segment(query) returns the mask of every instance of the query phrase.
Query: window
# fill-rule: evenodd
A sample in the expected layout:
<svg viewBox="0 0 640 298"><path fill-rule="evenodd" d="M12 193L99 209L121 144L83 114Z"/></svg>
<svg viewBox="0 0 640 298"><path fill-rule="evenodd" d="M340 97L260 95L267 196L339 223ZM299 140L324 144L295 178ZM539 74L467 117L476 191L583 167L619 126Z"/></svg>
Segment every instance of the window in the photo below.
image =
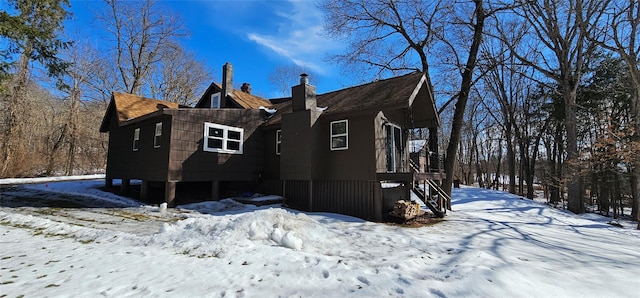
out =
<svg viewBox="0 0 640 298"><path fill-rule="evenodd" d="M162 122L158 122L160 123L156 123L155 129L154 142L154 148L159 148L161 144L162 128Z"/></svg>
<svg viewBox="0 0 640 298"><path fill-rule="evenodd" d="M404 146L402 139L402 132L400 127L389 123L385 125L386 137L386 150L387 168L387 172L396 172L398 165L402 163L398 162L402 159Z"/></svg>
<svg viewBox="0 0 640 298"><path fill-rule="evenodd" d="M140 128L136 128L134 131L133 140L133 151L138 151L139 145L140 132Z"/></svg>
<svg viewBox="0 0 640 298"><path fill-rule="evenodd" d="M229 126L211 123L205 123L204 128L204 141L203 150L209 152L214 152L236 154L242 154L243 148L243 129Z"/></svg>
<svg viewBox="0 0 640 298"><path fill-rule="evenodd" d="M220 107L220 98L221 94L219 91L218 93L212 94L211 97L211 102L210 107L213 109L219 109Z"/></svg>
<svg viewBox="0 0 640 298"><path fill-rule="evenodd" d="M277 130L276 133L276 154L279 155L281 154L281 130Z"/></svg>
<svg viewBox="0 0 640 298"><path fill-rule="evenodd" d="M348 120L341 120L339 121L335 121L331 122L331 150L343 150L348 149Z"/></svg>

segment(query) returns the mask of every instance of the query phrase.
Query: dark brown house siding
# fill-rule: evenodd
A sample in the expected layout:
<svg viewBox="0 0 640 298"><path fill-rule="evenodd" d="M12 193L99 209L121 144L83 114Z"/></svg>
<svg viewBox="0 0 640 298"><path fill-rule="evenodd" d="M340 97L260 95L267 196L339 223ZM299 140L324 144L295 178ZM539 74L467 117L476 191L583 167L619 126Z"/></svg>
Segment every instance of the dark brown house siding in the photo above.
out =
<svg viewBox="0 0 640 298"><path fill-rule="evenodd" d="M263 130L264 140L264 148L262 149L263 155L264 166L261 179L266 180L280 180L280 155L276 153L276 134L280 127L274 127L276 128L265 129Z"/></svg>
<svg viewBox="0 0 640 298"><path fill-rule="evenodd" d="M109 142L107 170L107 178L136 179L155 181L165 181L167 176L167 165L163 160L168 160L170 144L171 121L171 117L167 115L158 117L119 127L114 116L112 119L111 130L109 136ZM162 134L160 142L160 147L154 148L155 127L158 122L162 122ZM138 150L133 151L133 139L135 128L140 128Z"/></svg>
<svg viewBox="0 0 640 298"><path fill-rule="evenodd" d="M168 159L168 181L257 181L261 175L263 154L263 137L258 128L264 120L264 112L259 110L227 109L175 109L164 111L173 116L173 128L171 132L171 153ZM203 150L204 142L204 122L219 124L243 129L243 154L208 152Z"/></svg>
<svg viewBox="0 0 640 298"><path fill-rule="evenodd" d="M378 181L349 180L286 180L283 185L283 191L285 199L284 203L290 207L301 210L317 212L331 212L344 214L370 220L378 221L382 219L382 190Z"/></svg>
<svg viewBox="0 0 640 298"><path fill-rule="evenodd" d="M323 119L320 123L320 134L319 139L320 154L317 158L319 167L318 175L314 178L317 180L361 180L368 181L376 179L375 170L375 156L376 156L374 139L374 115L368 114L363 115L339 116ZM331 121L348 120L348 149L344 150L336 150L332 151L330 145L330 131Z"/></svg>
<svg viewBox="0 0 640 298"><path fill-rule="evenodd" d="M283 115L282 154L276 158L265 158L275 164L279 158L281 164L281 180L272 180L263 182L263 190L275 191L285 197L285 205L302 210L335 212L372 220L380 220L382 213L381 189L376 177L376 164L375 121L376 115L369 113L321 118L313 122L318 115L307 110ZM330 131L331 121L348 120L348 150L331 150L331 136ZM275 147L275 128L272 133L265 134L274 139L266 148ZM276 152L268 149L264 152Z"/></svg>

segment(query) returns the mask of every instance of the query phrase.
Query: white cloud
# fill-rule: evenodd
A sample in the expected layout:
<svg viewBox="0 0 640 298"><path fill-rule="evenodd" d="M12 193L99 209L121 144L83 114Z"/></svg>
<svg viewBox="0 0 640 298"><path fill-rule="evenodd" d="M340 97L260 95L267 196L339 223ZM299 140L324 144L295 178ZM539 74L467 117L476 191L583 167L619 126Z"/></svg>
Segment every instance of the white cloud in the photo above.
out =
<svg viewBox="0 0 640 298"><path fill-rule="evenodd" d="M275 13L276 16L282 18L278 31L273 34L262 34L254 32L247 33L247 37L251 40L290 60L297 65L303 67L307 67L320 74L325 74L328 70L324 68L322 60L328 52L335 51L338 47L338 43L322 35L322 29L323 17L320 11L314 5L312 1L289 1L288 4L294 8L286 12L280 10Z"/></svg>

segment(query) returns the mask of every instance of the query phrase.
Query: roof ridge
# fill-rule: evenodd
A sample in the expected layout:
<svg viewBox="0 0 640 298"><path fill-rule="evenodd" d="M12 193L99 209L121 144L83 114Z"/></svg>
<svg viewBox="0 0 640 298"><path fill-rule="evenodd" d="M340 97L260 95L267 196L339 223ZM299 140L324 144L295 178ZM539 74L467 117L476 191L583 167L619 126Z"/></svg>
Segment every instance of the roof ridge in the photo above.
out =
<svg viewBox="0 0 640 298"><path fill-rule="evenodd" d="M423 74L422 73L418 71L413 71L415 72L408 73L403 75L392 77L370 81L370 82L341 89L328 92L320 94L317 96L329 94L333 93L347 90L360 87L364 87L369 85L386 81L391 80L403 78L407 76L419 74Z"/></svg>

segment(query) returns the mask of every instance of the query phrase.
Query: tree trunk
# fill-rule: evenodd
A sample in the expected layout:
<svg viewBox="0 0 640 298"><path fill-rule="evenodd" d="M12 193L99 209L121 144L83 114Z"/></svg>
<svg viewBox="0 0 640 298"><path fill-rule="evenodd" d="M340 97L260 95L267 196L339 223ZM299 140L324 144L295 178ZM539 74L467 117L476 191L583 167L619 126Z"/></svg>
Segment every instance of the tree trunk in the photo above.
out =
<svg viewBox="0 0 640 298"><path fill-rule="evenodd" d="M56 155L58 151L61 147L65 139L67 134L68 126L66 123L62 128L62 130L60 134L55 142L53 147L49 153L48 160L48 162L46 170L46 174L47 176L51 175L54 171L55 165Z"/></svg>
<svg viewBox="0 0 640 298"><path fill-rule="evenodd" d="M68 124L69 129L68 140L67 165L66 163L65 171L66 175L73 175L73 171L75 167L75 157L77 145L78 137L78 129L77 120L78 110L80 99L80 91L78 86L74 86L71 92L71 106L69 111Z"/></svg>
<svg viewBox="0 0 640 298"><path fill-rule="evenodd" d="M450 197L452 189L453 178L452 174L456 164L457 149L460 138L461 130L464 118L465 109L472 83L472 78L478 52L482 39L485 16L482 0L474 0L475 8L475 16L476 22L474 25L474 34L465 69L462 75L462 81L461 88L458 99L456 103L455 108L450 139L446 152L445 171L446 174L443 183L443 189ZM449 200L447 208L451 210L451 203Z"/></svg>
<svg viewBox="0 0 640 298"><path fill-rule="evenodd" d="M610 208L610 196L611 198L610 191L610 184L607 174L603 175L603 179L600 179L599 184L598 202L598 206L601 211L604 211L606 216L609 216Z"/></svg>
<svg viewBox="0 0 640 298"><path fill-rule="evenodd" d="M562 157L563 147L562 143L563 139L561 133L561 126L559 123L556 128L556 135L554 139L554 143L553 147L551 163L552 174L550 192L551 190L550 202L553 204L559 204L562 200L562 191L561 187L562 183Z"/></svg>
<svg viewBox="0 0 640 298"><path fill-rule="evenodd" d="M636 148L640 148L640 73L634 72L633 70L630 72L634 74L634 82L635 88L631 103L632 113L635 124L635 131L632 139L635 144ZM632 163L632 180L633 190L632 189L635 211L635 218L637 222L637 229L640 230L640 157L636 156Z"/></svg>
<svg viewBox="0 0 640 298"><path fill-rule="evenodd" d="M579 166L577 140L576 97L577 81L575 86L563 86L563 93L565 114L566 146L567 158L565 162L567 183L567 207L569 211L578 214L584 213L584 206L581 191L581 185L579 177Z"/></svg>
<svg viewBox="0 0 640 298"><path fill-rule="evenodd" d="M5 177L17 174L15 173L10 173L11 166L15 163L15 153L20 151L22 139L22 131L20 128L22 110L21 106L24 105L25 97L25 92L28 80L29 72L29 63L32 52L32 46L28 43L19 59L17 66L17 72L13 77L11 91L8 99L6 127L4 130L4 141L2 145L2 154L1 158L2 164L0 170L0 177Z"/></svg>
<svg viewBox="0 0 640 298"><path fill-rule="evenodd" d="M507 146L507 169L509 176L509 185L508 189L509 193L516 194L516 163L514 149L512 133L512 125L510 120L506 120L505 127L505 135Z"/></svg>

